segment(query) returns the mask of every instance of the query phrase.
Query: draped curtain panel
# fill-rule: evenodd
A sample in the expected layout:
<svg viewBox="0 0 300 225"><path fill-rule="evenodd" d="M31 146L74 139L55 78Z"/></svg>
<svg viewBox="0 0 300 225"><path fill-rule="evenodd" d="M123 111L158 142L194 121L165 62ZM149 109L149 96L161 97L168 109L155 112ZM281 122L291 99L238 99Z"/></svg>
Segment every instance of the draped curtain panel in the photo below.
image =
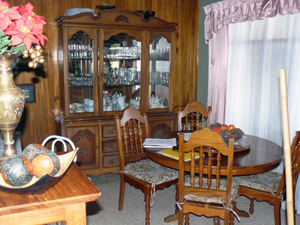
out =
<svg viewBox="0 0 300 225"><path fill-rule="evenodd" d="M228 115L225 119L225 109L228 107L235 109L236 106L228 106L233 102L226 102L226 93L235 89L226 90L226 84L233 81L227 80L227 71L232 71L232 68L228 68L228 62L231 67L234 66L234 70L241 70L238 72L243 73L244 65L238 64L241 62L228 60L229 28L229 24L242 22L262 20L280 15L294 14L300 12L300 0L226 0L208 5L203 8L206 15L205 22L205 35L206 43L209 44L209 74L208 105L212 105L212 123L218 122L223 123L229 121L236 121ZM248 108L244 108L242 117L247 118L247 124L241 123L246 132L252 133L256 131L255 135L271 140L279 144L282 140L281 107L278 98L272 105L274 95L280 94L278 79L271 76L268 70L274 69L276 75L279 76L279 72L278 68L268 68L268 65L262 72L260 68L252 69L252 73L260 73L267 74L261 84L254 79L248 79L247 76L251 76L251 72L241 78L247 79L247 83L241 83L244 93L249 92L247 98L240 101L244 102L254 94L259 95L253 91L252 94L248 86L258 87L265 84L269 91L273 89L273 93L268 91L269 102L265 99L260 99L259 106L248 104ZM298 116L300 112L298 98L290 99L290 97L299 96L299 86L300 82L297 77L293 80L289 78L290 74L299 72L296 61L295 67L291 69L290 64L286 64L286 68L281 69L287 69L288 89L292 91L288 93L290 129L290 138L292 139L295 134L295 130L299 130L299 121ZM300 50L293 44L282 48L288 48L292 51L285 55L290 59L300 59L296 55ZM298 214L300 213L300 183L299 179L295 194L295 208ZM253 113L250 107L259 107L262 106L258 114ZM266 49L262 54L268 55L273 54ZM253 124L258 124L260 127L258 132ZM284 57L275 54L276 60ZM241 32L242 28L238 28L232 35L234 36L236 31ZM282 47L281 43L275 47ZM236 101L229 98L227 101ZM251 118L258 118L260 119L251 120ZM233 79L230 73L229 79ZM259 49L253 49L249 51L254 51ZM265 94L264 91L259 94ZM240 122L237 121L237 127ZM253 60L248 63L252 64ZM265 78L269 78L268 82Z"/></svg>
<svg viewBox="0 0 300 225"><path fill-rule="evenodd" d="M221 124L224 120L224 114L218 113L213 113L219 111L219 110L224 112L225 108L225 100L224 96L226 95L226 76L223 75L227 73L227 55L228 49L227 51L228 43L227 45L228 39L228 26L227 26L220 29L216 35L210 40L209 51L209 72L208 87L208 91L211 95L208 95L208 105L212 107L211 123L220 122Z"/></svg>
<svg viewBox="0 0 300 225"><path fill-rule="evenodd" d="M228 33L228 25L232 23L259 20L269 17L273 17L279 14L280 15L290 14L300 12L300 0L227 0L214 3L203 7L205 15L206 15L204 24L205 26L205 35L206 43L209 44L209 76L208 99L208 105L211 105L213 109L212 114L212 122L224 123L226 96L222 94L226 91L226 83L227 71L224 67L227 61L228 38L224 38L224 34ZM215 82L217 77L222 77L222 83ZM216 45L223 46L220 48L212 47L213 43L219 43Z"/></svg>
<svg viewBox="0 0 300 225"><path fill-rule="evenodd" d="M225 123L230 124L234 124L242 129L245 133L265 138L278 144L283 146L283 135L281 115L280 85L279 78L279 70L283 68L286 69L287 83L287 93L289 120L290 137L292 141L296 131L300 129L300 78L299 74L300 68L299 60L300 56L300 28L299 30L300 13L292 15L279 16L258 21L239 23L229 25L228 69L225 114ZM295 190L295 208L300 215L300 178ZM276 168L276 172L282 172L283 164L280 167Z"/></svg>

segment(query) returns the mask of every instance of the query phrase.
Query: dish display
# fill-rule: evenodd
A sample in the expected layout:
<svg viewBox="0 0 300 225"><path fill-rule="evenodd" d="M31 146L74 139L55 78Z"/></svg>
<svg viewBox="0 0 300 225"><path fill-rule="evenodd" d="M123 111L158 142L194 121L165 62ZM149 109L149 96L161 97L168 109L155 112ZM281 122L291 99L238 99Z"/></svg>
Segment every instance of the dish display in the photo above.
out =
<svg viewBox="0 0 300 225"><path fill-rule="evenodd" d="M113 9L115 8L115 5L107 4L100 4L102 5L97 5L96 8L100 10Z"/></svg>
<svg viewBox="0 0 300 225"><path fill-rule="evenodd" d="M56 175L55 176L51 176L47 174L43 175L42 177L38 177L34 176L30 182L25 185L21 186L13 186L5 182L2 176L0 176L0 189L1 191L17 193L36 194L43 194L43 193L54 185L62 178L69 168L71 164L79 149L80 148L76 148L76 149L72 151L62 155L58 155L58 157L60 161L60 169Z"/></svg>
<svg viewBox="0 0 300 225"><path fill-rule="evenodd" d="M155 11L141 10L136 11L143 14L144 14L144 18L147 19L150 17L154 17L155 15Z"/></svg>

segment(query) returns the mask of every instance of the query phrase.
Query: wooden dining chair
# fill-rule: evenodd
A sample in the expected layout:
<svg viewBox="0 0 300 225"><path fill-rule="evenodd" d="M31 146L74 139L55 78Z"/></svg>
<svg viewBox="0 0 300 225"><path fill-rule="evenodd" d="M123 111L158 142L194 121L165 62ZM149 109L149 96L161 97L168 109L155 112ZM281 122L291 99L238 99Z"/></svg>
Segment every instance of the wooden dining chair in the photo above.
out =
<svg viewBox="0 0 300 225"><path fill-rule="evenodd" d="M254 199L261 201L266 201L273 205L274 205L274 215L275 225L280 225L281 223L280 210L281 206L281 202L285 197L285 170L283 173L279 173L268 171L268 172L247 176L237 176L232 179L239 184L238 196L242 195L247 196L250 200L250 207L249 211L252 215L254 211ZM291 151L292 155L291 160L292 171L293 197L295 193L295 189L300 169L300 131L296 131L296 134L293 140L291 147ZM236 206L236 202L234 202L234 209ZM233 225L233 218L231 221L231 225Z"/></svg>
<svg viewBox="0 0 300 225"><path fill-rule="evenodd" d="M203 104L199 102L195 101L192 102L187 104L185 108L183 110L180 106L178 109L178 129L179 131L183 130L192 131L199 130L204 127L205 127L205 122L207 123L206 127L209 127L210 125L211 106L208 107L208 110L206 110Z"/></svg>
<svg viewBox="0 0 300 225"><path fill-rule="evenodd" d="M177 188L179 195L179 199L178 206L179 210L178 217L178 224L183 225L183 214L185 214L185 225L189 224L189 213L193 213L200 216L204 215L208 217L217 217L223 219L225 225L229 224L231 210L231 205L236 196L237 190L236 184L232 182L233 153L234 149L234 140L230 138L229 146L226 146L221 136L208 128L204 128L199 131L196 131L192 133L188 141L184 143L184 134L179 134L179 182ZM225 156L228 158L227 167L221 164L221 157ZM184 160L184 154L191 154L191 162L185 162ZM185 177L185 171L187 167L190 167L190 178ZM199 153L199 160L194 156ZM225 176L228 178L220 178ZM203 157L205 155L208 157Z"/></svg>
<svg viewBox="0 0 300 225"><path fill-rule="evenodd" d="M146 113L141 114L138 109L130 106L123 110L121 115L115 115L115 119L117 139L120 168L120 184L119 207L120 212L123 208L123 205L125 189L125 182L127 182L131 185L142 190L145 196L146 205L145 207L146 215L145 224L150 225L150 206L154 204L155 190L162 189L178 182L179 171L158 164L147 158L143 148L143 143L145 139L149 137L149 127ZM131 197L135 200L135 195Z"/></svg>

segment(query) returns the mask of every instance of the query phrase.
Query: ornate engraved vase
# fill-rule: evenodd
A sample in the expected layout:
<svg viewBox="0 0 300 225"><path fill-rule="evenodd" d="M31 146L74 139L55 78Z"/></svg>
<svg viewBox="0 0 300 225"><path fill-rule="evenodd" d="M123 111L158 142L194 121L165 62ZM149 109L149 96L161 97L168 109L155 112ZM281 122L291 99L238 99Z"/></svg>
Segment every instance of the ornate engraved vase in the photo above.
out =
<svg viewBox="0 0 300 225"><path fill-rule="evenodd" d="M0 164L8 157L14 155L18 155L14 147L14 132L17 126L20 121L24 108L25 98L24 92L20 88L16 86L13 79L12 66L16 58L23 54L21 52L14 54L9 51L4 51L0 56L0 129L3 133L4 145L4 150L3 154L0 158Z"/></svg>

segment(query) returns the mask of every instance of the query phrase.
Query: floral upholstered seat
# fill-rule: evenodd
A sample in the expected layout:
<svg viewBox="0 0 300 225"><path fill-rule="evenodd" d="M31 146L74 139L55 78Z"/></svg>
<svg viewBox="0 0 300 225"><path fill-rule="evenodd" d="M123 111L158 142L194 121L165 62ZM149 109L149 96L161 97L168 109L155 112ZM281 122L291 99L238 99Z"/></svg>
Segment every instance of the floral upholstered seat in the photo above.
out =
<svg viewBox="0 0 300 225"><path fill-rule="evenodd" d="M221 198L213 197L215 198L209 198L205 196L201 196L201 197L191 194L189 194L184 196L184 199L187 200L202 202L216 203L221 204L225 204L226 201ZM238 185L236 182L232 181L231 196L231 202L232 204L237 196L238 189ZM220 179L220 190L226 190L227 179ZM203 178L203 184L202 188L207 188L207 178ZM215 189L216 187L216 180L214 179L212 180L211 189ZM188 178L185 182L185 186L191 186L190 182L190 178ZM199 178L195 178L195 187L199 187Z"/></svg>
<svg viewBox="0 0 300 225"><path fill-rule="evenodd" d="M281 178L282 174L274 172L269 171L267 172L253 175L243 176L237 176L233 177L233 181L238 183L241 186L243 186L251 188L258 190L269 192L275 194L278 188Z"/></svg>
<svg viewBox="0 0 300 225"><path fill-rule="evenodd" d="M165 182L173 180L178 178L179 174L178 170L175 170L161 165L152 161L153 160L147 159L143 159L145 160L138 161L132 164L127 164L124 168L124 173L130 175L139 179L145 182L157 185Z"/></svg>
<svg viewBox="0 0 300 225"><path fill-rule="evenodd" d="M131 164L127 164L124 168L123 174L124 173L131 176L148 183L151 184L151 189L150 205L153 206L155 198L155 186L159 184L166 183L166 182L178 179L179 175L178 171L161 165L152 161L152 160L148 159L144 159Z"/></svg>

